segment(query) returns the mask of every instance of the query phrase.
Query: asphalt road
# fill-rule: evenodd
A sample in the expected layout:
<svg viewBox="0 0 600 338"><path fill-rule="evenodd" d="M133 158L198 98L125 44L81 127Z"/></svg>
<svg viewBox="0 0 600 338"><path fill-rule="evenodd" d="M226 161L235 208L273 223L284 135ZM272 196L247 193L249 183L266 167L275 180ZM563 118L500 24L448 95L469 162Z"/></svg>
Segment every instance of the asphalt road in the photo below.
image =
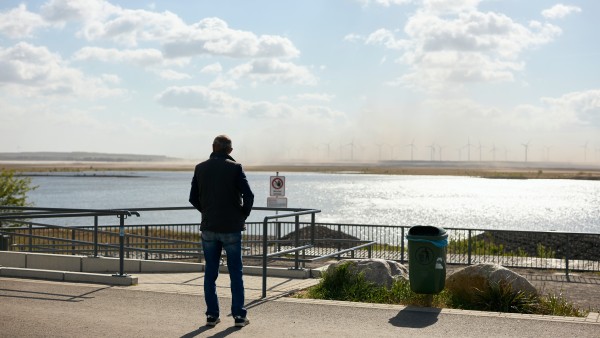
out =
<svg viewBox="0 0 600 338"><path fill-rule="evenodd" d="M45 281L0 278L0 337L304 337L524 337L600 337L600 325L535 319L447 314L434 310L430 312L419 311L399 306L351 306L335 302L311 302L288 299L252 302L248 305L251 324L244 328L235 328L231 317L226 315L231 299L222 298L222 322L212 329L204 326L204 305L201 296L158 292L137 291L99 285L62 283Z"/></svg>

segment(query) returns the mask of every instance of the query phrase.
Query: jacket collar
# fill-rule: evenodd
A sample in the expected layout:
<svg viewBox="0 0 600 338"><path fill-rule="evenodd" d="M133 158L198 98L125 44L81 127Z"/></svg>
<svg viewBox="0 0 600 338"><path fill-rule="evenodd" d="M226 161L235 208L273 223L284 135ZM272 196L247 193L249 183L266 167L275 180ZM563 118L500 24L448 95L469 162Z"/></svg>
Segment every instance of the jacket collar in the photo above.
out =
<svg viewBox="0 0 600 338"><path fill-rule="evenodd" d="M232 157L227 154L223 152L214 152L210 154L210 159L227 159L236 162Z"/></svg>

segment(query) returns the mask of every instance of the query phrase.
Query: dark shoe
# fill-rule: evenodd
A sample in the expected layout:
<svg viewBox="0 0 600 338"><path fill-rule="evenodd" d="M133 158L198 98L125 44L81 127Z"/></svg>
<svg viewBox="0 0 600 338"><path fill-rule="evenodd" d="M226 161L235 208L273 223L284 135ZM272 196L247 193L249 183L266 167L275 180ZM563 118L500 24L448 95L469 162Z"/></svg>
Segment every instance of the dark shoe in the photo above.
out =
<svg viewBox="0 0 600 338"><path fill-rule="evenodd" d="M214 326L220 322L220 318L211 316L207 316L206 325L207 326Z"/></svg>
<svg viewBox="0 0 600 338"><path fill-rule="evenodd" d="M235 318L234 316L235 326L238 327L243 327L249 324L250 322L248 318L246 317L236 316Z"/></svg>

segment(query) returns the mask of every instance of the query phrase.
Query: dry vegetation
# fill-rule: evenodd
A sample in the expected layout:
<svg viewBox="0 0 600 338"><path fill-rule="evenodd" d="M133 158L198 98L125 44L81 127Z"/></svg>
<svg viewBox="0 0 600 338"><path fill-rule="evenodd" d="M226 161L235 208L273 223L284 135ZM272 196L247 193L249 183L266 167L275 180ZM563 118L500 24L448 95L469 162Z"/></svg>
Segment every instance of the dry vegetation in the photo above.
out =
<svg viewBox="0 0 600 338"><path fill-rule="evenodd" d="M525 179L575 179L600 180L600 167L592 166L584 170L575 168L560 168L536 167L533 163L527 167L495 166L486 167L480 164L471 166L466 162L463 166L455 164L451 166L440 165L433 162L429 163L425 162L417 166L406 162L395 164L360 163L350 164L293 164L271 165L244 165L245 170L250 171L273 172L305 172L338 173L379 174L392 175L431 175L466 176L492 178ZM0 162L0 169L30 172L67 172L100 171L192 171L196 162L179 162L27 162Z"/></svg>

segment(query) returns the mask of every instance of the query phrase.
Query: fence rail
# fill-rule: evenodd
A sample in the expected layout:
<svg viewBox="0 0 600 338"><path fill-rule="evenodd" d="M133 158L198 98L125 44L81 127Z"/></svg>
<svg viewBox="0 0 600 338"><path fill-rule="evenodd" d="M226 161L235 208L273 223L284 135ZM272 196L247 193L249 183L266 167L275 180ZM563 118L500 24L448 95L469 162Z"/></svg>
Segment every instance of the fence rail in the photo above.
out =
<svg viewBox="0 0 600 338"><path fill-rule="evenodd" d="M99 218L109 215L122 215L122 220L138 212L161 210L184 210L188 207L174 208L153 208L99 212L78 210L73 213L84 213L93 219L93 225L62 226L33 222L25 217L11 219L11 223L21 226L0 228L0 249L18 251L45 252L74 255L105 256L120 257L121 248L123 257L150 260L170 260L201 261L203 257L200 249L199 224L195 223L180 224L100 225ZM300 222L298 217L312 214L304 209L283 209L294 221L282 221L280 215L266 217L264 222L249 222L243 237L244 257L249 258L268 258L269 262L278 261L291 261L296 269L303 267L305 262L315 261L317 257L330 256L336 258L369 257L386 259L408 263L406 235L410 226L322 223L314 222L314 210L310 222ZM600 234L556 232L455 228L445 228L448 234L447 264L497 263L507 267L532 268L564 270L567 275L571 271L600 271ZM37 209L43 216L50 212L62 212L67 209L52 211L48 209ZM286 255L275 255L275 253L303 247ZM4 214L0 214L0 222L9 218ZM366 249L359 246L367 243L371 243Z"/></svg>

